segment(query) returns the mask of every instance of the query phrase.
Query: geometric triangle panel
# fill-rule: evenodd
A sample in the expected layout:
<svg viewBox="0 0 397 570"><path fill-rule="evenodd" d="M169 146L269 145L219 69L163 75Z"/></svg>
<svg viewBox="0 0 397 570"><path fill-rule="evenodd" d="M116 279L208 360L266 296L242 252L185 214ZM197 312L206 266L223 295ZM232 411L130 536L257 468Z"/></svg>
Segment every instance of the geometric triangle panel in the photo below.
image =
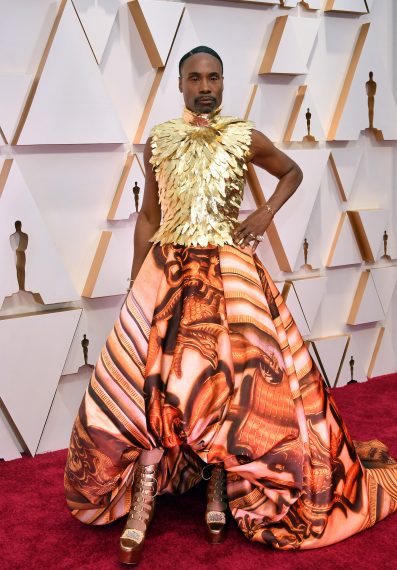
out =
<svg viewBox="0 0 397 570"><path fill-rule="evenodd" d="M117 296L110 296L90 299L82 297L82 305L83 311L73 338L62 372L62 376L66 375L70 375L74 376L85 365L84 343L86 347L87 364L92 366L96 363L110 330L112 329L125 299L125 294Z"/></svg>
<svg viewBox="0 0 397 570"><path fill-rule="evenodd" d="M350 196L362 156L362 149L358 148L346 148L340 149L336 148L332 150L330 157L330 162L342 201L347 202Z"/></svg>
<svg viewBox="0 0 397 570"><path fill-rule="evenodd" d="M384 210L368 210L347 211L347 213L354 231L356 238L363 260L374 263L377 259L380 248L383 241L383 235L387 221L387 212Z"/></svg>
<svg viewBox="0 0 397 570"><path fill-rule="evenodd" d="M325 12L344 12L360 14L365 14L368 12L366 0L327 0L324 9Z"/></svg>
<svg viewBox="0 0 397 570"><path fill-rule="evenodd" d="M342 386L347 384L351 378L351 363L353 370L353 379L359 382L367 381L368 376L368 372L378 340L380 327L376 326L372 326L367 328L359 328L350 332L351 337L348 348L336 386ZM350 361L352 356L354 362Z"/></svg>
<svg viewBox="0 0 397 570"><path fill-rule="evenodd" d="M18 121L24 106L25 101L32 81L32 76L27 74L22 75L12 74L0 74L0 128L8 142L11 142L14 133L17 127Z"/></svg>
<svg viewBox="0 0 397 570"><path fill-rule="evenodd" d="M350 222L346 212L342 212L337 227L326 263L326 267L332 267L356 264L361 264L362 260L357 241Z"/></svg>
<svg viewBox="0 0 397 570"><path fill-rule="evenodd" d="M35 454L57 386L68 351L81 314L81 309L72 309L0 320L0 348L2 367L0 382L1 397L6 408L31 454Z"/></svg>
<svg viewBox="0 0 397 570"><path fill-rule="evenodd" d="M382 60L378 55L378 38L373 32L369 23L362 25L357 41L352 53L351 63L345 78L340 98L337 104L328 137L329 140L357 140L362 130L371 134L378 140L397 140L397 105L393 93L391 75L387 71ZM372 124L371 126L370 108L372 108Z"/></svg>
<svg viewBox="0 0 397 570"><path fill-rule="evenodd" d="M313 326L319 309L326 293L327 277L315 277L313 278L297 279L293 281L293 285L305 317L307 324L311 330Z"/></svg>
<svg viewBox="0 0 397 570"><path fill-rule="evenodd" d="M138 213L142 203L145 179L145 175L140 162L136 154L129 154L127 158L108 216L108 220L124 220L129 219L130 215Z"/></svg>
<svg viewBox="0 0 397 570"><path fill-rule="evenodd" d="M305 85L301 85L298 89L291 114L283 140L286 142L304 141L313 142L320 140L325 140L325 132L323 128L309 88Z"/></svg>
<svg viewBox="0 0 397 570"><path fill-rule="evenodd" d="M98 2L87 2L87 0L73 0L74 7L86 34L97 62L100 63L108 41L110 33L120 6L125 0L108 0L104 3Z"/></svg>
<svg viewBox="0 0 397 570"><path fill-rule="evenodd" d="M255 128L265 133L270 140L277 143L283 139L287 128L288 122L291 112L291 107L296 98L296 93L301 83L300 77L292 77L287 84L275 82L265 76L260 79L260 83L254 86L253 91L248 110L247 118L255 123Z"/></svg>
<svg viewBox="0 0 397 570"><path fill-rule="evenodd" d="M311 343L313 346L313 352L316 356L317 360L320 364L320 369L327 379L331 388L337 383L338 377L338 373L341 368L349 342L349 335L337 335L322 338L311 339Z"/></svg>
<svg viewBox="0 0 397 570"><path fill-rule="evenodd" d="M161 0L132 0L128 5L132 14L151 63L154 68L164 67L165 65L181 19L184 11L184 3L178 2L172 2Z"/></svg>
<svg viewBox="0 0 397 570"><path fill-rule="evenodd" d="M121 126L105 87L98 67L72 4L67 2L57 32L54 38L25 123L18 141L20 145L41 144L123 143L128 141Z"/></svg>
<svg viewBox="0 0 397 570"><path fill-rule="evenodd" d="M373 267L371 270L372 277L375 285L376 290L383 308L384 313L387 314L389 310L391 301L393 297L394 292L397 281L397 266L391 266L389 267Z"/></svg>
<svg viewBox="0 0 397 570"><path fill-rule="evenodd" d="M296 161L303 171L303 182L299 188L285 204L276 215L274 219L274 225L281 244L272 243L281 269L285 271L292 271L295 266L301 247L305 233L327 163L329 154L329 150L287 150L286 154ZM273 192L278 180L263 170L255 167L255 171L261 188L267 200ZM294 227L293 233L290 228Z"/></svg>
<svg viewBox="0 0 397 570"><path fill-rule="evenodd" d="M370 270L364 270L361 274L357 288L350 311L349 315L347 319L347 324L352 325L359 325L384 320L385 316Z"/></svg>
<svg viewBox="0 0 397 570"><path fill-rule="evenodd" d="M289 16L280 16L275 21L274 27L258 74L304 74L308 73L308 61L317 36L319 25L319 19L301 18Z"/></svg>
<svg viewBox="0 0 397 570"><path fill-rule="evenodd" d="M122 225L113 231L103 231L98 246L94 259L92 263L82 296L91 298L126 294L130 277L133 255L134 230L136 218Z"/></svg>
<svg viewBox="0 0 397 570"><path fill-rule="evenodd" d="M284 285L282 293L282 296L286 303L287 307L293 318L300 332L303 337L310 335L310 330L307 323L306 319L292 282L287 281Z"/></svg>
<svg viewBox="0 0 397 570"><path fill-rule="evenodd" d="M9 296L20 291L24 291L39 295L45 304L56 303L80 299L72 284L68 273L47 229L40 212L22 176L17 164L13 161L0 201L0 257L2 261L2 277L0 281L0 308L5 296Z"/></svg>
<svg viewBox="0 0 397 570"><path fill-rule="evenodd" d="M92 368L88 366L83 366L79 373L67 376L62 376L59 382L51 408L38 446L37 453L43 453L66 448L68 447L73 424L75 418L92 373Z"/></svg>

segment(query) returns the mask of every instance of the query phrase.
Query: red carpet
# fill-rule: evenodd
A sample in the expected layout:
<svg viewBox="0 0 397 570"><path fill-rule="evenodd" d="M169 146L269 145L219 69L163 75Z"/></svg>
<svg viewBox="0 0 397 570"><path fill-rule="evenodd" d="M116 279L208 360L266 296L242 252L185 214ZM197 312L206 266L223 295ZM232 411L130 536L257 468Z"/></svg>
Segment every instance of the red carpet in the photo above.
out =
<svg viewBox="0 0 397 570"><path fill-rule="evenodd" d="M117 543L124 521L105 527L87 527L70 517L64 502L62 481L66 450L0 464L0 570L64 569L103 570L129 568L117 563ZM171 569L252 570L269 568L314 570L391 569L397 566L394 548L397 541L397 515L390 517L373 528L336 545L318 550L302 552L276 552L261 545L249 543L232 523L227 541L223 545L210 546L205 542L203 516L204 510L203 487L199 486L183 496L160 496L158 503L158 510L149 533L139 570ZM364 440L377 437L389 445L393 456L397 458L397 373L335 390L334 394L346 423L353 437Z"/></svg>

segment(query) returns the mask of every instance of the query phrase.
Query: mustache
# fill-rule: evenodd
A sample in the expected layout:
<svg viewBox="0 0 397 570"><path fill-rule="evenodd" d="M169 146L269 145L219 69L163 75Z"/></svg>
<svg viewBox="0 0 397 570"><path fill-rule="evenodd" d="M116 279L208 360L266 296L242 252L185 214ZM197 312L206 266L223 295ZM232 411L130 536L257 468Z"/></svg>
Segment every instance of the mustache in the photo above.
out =
<svg viewBox="0 0 397 570"><path fill-rule="evenodd" d="M211 100L212 102L216 102L216 98L212 96L208 95L203 95L195 98L195 103L199 103L200 101L204 99L205 100Z"/></svg>

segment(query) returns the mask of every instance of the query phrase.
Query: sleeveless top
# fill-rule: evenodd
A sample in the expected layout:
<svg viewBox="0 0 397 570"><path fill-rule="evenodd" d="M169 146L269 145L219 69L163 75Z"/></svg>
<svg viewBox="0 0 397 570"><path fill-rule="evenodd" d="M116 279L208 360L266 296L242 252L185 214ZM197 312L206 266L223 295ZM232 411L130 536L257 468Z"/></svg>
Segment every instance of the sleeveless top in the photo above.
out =
<svg viewBox="0 0 397 570"><path fill-rule="evenodd" d="M232 233L236 224L242 198L247 168L246 164L251 142L252 123L235 117L221 117L219 108L210 115L198 115L185 108L183 118L171 120L154 127L150 132L152 153L150 161L153 166L159 190L159 200L162 212L162 220L159 228L149 241L163 245L169 243L187 246L225 245L233 243Z"/></svg>

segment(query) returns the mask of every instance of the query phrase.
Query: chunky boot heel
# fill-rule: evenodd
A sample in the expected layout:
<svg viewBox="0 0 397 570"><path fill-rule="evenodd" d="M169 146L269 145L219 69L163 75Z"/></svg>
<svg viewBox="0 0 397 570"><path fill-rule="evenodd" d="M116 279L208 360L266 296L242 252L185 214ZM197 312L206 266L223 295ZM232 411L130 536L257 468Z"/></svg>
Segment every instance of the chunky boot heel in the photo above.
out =
<svg viewBox="0 0 397 570"><path fill-rule="evenodd" d="M147 530L153 517L155 508L155 498L157 494L157 482L158 464L154 465L138 465L135 472L131 507L123 532L120 538L119 551L119 562L132 565L139 562Z"/></svg>
<svg viewBox="0 0 397 570"><path fill-rule="evenodd" d="M226 474L221 464L218 464L213 467L211 477L208 482L207 491L207 506L205 518L206 522L207 530L206 536L208 541L212 544L220 544L226 539L227 531L227 517L226 513L227 509L226 484Z"/></svg>

